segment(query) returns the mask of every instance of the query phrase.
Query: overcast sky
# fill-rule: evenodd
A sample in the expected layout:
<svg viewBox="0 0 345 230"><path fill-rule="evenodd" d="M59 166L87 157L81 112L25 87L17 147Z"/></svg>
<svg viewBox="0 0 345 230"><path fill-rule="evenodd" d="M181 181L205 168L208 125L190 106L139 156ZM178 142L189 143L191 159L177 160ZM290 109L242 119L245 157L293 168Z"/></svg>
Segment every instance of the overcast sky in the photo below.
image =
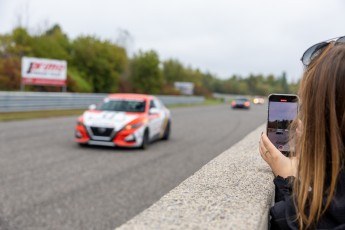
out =
<svg viewBox="0 0 345 230"><path fill-rule="evenodd" d="M127 39L127 46L130 53L136 52L140 49L144 51L152 49L158 52L161 60L172 58L180 60L183 64L213 73L220 78L227 78L234 74L245 76L251 74L273 74L279 77L285 70L290 81L295 81L300 78L303 68L299 60L305 49L317 42L337 36L345 35L345 0L200 0L79 0L0 0L0 34L10 32L19 22L33 31L38 31L54 24L58 23L69 37L73 39L80 35L95 35L102 39L117 40L121 30L127 30L130 34L132 39Z"/></svg>

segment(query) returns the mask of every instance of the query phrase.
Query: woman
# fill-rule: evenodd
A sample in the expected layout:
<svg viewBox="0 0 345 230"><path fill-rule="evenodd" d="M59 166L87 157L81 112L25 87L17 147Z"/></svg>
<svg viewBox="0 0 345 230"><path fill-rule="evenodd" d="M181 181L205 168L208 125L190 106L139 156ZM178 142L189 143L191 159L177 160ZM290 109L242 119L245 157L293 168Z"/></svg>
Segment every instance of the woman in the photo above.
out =
<svg viewBox="0 0 345 230"><path fill-rule="evenodd" d="M286 157L271 143L266 134L261 135L259 151L262 157L270 166L275 176L274 182L276 186L276 203L271 209L271 229L345 229L345 171L344 167L345 153L345 36L319 43L311 47L303 54L302 61L306 68L299 88L300 105L299 120L294 122L299 124L294 136L296 141L295 152L291 153L291 157Z"/></svg>

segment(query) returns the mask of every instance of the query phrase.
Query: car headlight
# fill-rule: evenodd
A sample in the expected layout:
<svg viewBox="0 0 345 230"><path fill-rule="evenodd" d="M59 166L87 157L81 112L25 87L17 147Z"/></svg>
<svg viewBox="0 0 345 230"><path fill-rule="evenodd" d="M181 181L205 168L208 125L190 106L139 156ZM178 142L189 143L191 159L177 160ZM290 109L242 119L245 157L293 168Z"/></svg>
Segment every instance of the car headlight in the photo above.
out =
<svg viewBox="0 0 345 230"><path fill-rule="evenodd" d="M130 125L126 125L125 128L126 130L135 129L143 125L143 122L139 122L139 123L132 124Z"/></svg>

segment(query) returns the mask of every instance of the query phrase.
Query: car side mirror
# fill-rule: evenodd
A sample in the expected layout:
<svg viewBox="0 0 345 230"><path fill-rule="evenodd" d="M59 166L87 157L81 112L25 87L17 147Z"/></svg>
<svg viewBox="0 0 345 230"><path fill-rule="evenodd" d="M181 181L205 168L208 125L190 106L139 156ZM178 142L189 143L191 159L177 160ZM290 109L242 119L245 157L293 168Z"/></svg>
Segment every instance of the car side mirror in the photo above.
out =
<svg viewBox="0 0 345 230"><path fill-rule="evenodd" d="M149 111L149 114L158 114L159 113L159 109L155 108L151 108Z"/></svg>
<svg viewBox="0 0 345 230"><path fill-rule="evenodd" d="M89 110L95 110L96 109L96 105L94 104L92 104L89 106Z"/></svg>

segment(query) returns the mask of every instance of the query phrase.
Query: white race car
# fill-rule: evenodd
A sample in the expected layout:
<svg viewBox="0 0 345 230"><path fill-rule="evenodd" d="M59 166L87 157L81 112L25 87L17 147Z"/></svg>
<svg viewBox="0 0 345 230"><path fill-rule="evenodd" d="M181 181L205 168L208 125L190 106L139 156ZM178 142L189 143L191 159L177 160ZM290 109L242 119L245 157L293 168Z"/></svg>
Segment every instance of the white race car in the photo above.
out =
<svg viewBox="0 0 345 230"><path fill-rule="evenodd" d="M83 115L79 117L75 129L75 141L82 145L96 145L109 146L132 147L139 147L145 150L149 143L154 140L160 139L169 140L171 129L171 117L170 112L159 99L151 95L135 94L110 94L98 105L91 105L89 110L85 111Z"/></svg>

